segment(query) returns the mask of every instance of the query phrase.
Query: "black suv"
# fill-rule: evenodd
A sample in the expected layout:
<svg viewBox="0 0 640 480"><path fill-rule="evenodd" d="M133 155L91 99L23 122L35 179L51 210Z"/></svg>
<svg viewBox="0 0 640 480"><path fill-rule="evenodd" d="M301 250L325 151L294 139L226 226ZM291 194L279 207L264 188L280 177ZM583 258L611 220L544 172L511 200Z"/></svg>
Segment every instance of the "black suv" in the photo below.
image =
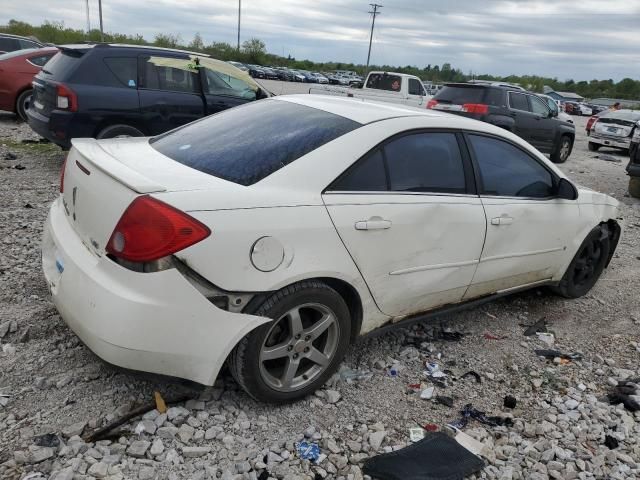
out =
<svg viewBox="0 0 640 480"><path fill-rule="evenodd" d="M34 131L64 148L69 148L71 139L80 137L107 138L122 136L150 136L162 133L200 118L269 95L248 74L225 62L215 60L203 55L188 52L150 47L112 44L81 44L60 46L60 52L49 61L34 79L32 104L28 111L28 122Z"/></svg>
<svg viewBox="0 0 640 480"><path fill-rule="evenodd" d="M518 135L542 152L550 154L551 161L558 163L564 163L571 153L575 137L575 128L573 124L557 118L557 111L552 111L544 101L534 93L527 92L518 87L498 84L448 83L427 103L427 108L445 111L480 120L506 129Z"/></svg>

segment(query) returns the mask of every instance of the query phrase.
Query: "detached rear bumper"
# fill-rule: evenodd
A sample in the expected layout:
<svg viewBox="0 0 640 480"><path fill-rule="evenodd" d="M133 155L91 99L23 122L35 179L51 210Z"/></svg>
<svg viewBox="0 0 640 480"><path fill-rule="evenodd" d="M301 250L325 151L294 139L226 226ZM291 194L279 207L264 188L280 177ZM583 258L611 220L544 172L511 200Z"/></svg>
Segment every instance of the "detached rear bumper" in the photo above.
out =
<svg viewBox="0 0 640 480"><path fill-rule="evenodd" d="M152 273L140 273L127 270L105 257L98 257L86 248L71 226L59 198L52 205L45 227L42 248L43 270L55 304L65 322L91 350L107 362L126 368L184 378L206 385L212 385L229 352L248 332L270 319L228 312L217 308L204 297L175 269Z"/></svg>

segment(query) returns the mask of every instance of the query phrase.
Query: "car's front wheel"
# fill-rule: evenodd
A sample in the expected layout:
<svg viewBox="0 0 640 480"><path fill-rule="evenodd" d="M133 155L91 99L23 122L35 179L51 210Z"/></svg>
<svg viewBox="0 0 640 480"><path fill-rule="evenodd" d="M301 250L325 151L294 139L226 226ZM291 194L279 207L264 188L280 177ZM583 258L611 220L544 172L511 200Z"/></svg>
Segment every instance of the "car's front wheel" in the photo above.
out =
<svg viewBox="0 0 640 480"><path fill-rule="evenodd" d="M338 367L348 348L350 340L351 320L349 309L343 298L332 288L320 281L304 281L285 288L273 294L252 314L272 318L273 321L258 327L241 340L228 357L230 369L238 384L250 395L257 400L267 402L288 402L305 396L320 388Z"/></svg>
<svg viewBox="0 0 640 480"><path fill-rule="evenodd" d="M555 151L551 155L551 160L555 163L564 163L568 158L571 152L572 148L572 142L571 138L567 135L563 135L561 138L559 143L556 147Z"/></svg>
<svg viewBox="0 0 640 480"><path fill-rule="evenodd" d="M553 288L556 293L567 298L578 298L588 293L595 284L601 275L605 267L610 251L610 232L606 225L600 225L591 231L581 245L558 286Z"/></svg>
<svg viewBox="0 0 640 480"><path fill-rule="evenodd" d="M26 112L31 102L33 92L31 88L22 92L18 97L16 101L16 112L21 119L26 122L28 120Z"/></svg>

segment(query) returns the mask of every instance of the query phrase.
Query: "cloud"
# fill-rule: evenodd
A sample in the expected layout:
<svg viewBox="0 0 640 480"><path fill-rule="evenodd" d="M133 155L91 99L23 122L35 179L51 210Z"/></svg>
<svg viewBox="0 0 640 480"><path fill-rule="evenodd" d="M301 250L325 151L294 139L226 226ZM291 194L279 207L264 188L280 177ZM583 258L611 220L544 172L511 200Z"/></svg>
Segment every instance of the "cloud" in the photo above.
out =
<svg viewBox="0 0 640 480"><path fill-rule="evenodd" d="M640 17L640 0L449 0L445 2L432 0L380 0L384 5L376 21L371 61L375 64L421 66L448 63L467 72L497 74L534 74L576 80L637 78L639 74L638 21ZM302 0L243 0L241 38L257 37L264 40L270 52L319 61L336 61L365 63L371 22L368 0L329 0L313 3ZM237 2L230 0L103 0L104 25L107 31L142 35L151 41L157 33L179 34L186 44L198 31L206 42L225 41L235 45L237 32ZM23 3L11 2L2 9L0 24L12 18L38 24L46 20L62 21L69 27L84 28L86 24L83 0L32 0ZM97 26L97 0L90 0L92 26Z"/></svg>

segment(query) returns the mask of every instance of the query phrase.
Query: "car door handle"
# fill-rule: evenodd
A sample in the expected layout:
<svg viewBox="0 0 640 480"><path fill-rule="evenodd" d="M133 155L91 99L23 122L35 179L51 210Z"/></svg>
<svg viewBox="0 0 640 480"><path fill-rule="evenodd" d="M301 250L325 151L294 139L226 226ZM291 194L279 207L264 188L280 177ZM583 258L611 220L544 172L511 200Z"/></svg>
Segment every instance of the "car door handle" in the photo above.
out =
<svg viewBox="0 0 640 480"><path fill-rule="evenodd" d="M373 217L368 220L356 222L354 226L356 230L380 230L387 229L391 228L392 222L388 220L381 219L380 217Z"/></svg>
<svg viewBox="0 0 640 480"><path fill-rule="evenodd" d="M509 225L513 223L513 218L511 217L506 216L502 216L500 217L496 217L491 219L491 224L494 225L498 226L503 225Z"/></svg>

